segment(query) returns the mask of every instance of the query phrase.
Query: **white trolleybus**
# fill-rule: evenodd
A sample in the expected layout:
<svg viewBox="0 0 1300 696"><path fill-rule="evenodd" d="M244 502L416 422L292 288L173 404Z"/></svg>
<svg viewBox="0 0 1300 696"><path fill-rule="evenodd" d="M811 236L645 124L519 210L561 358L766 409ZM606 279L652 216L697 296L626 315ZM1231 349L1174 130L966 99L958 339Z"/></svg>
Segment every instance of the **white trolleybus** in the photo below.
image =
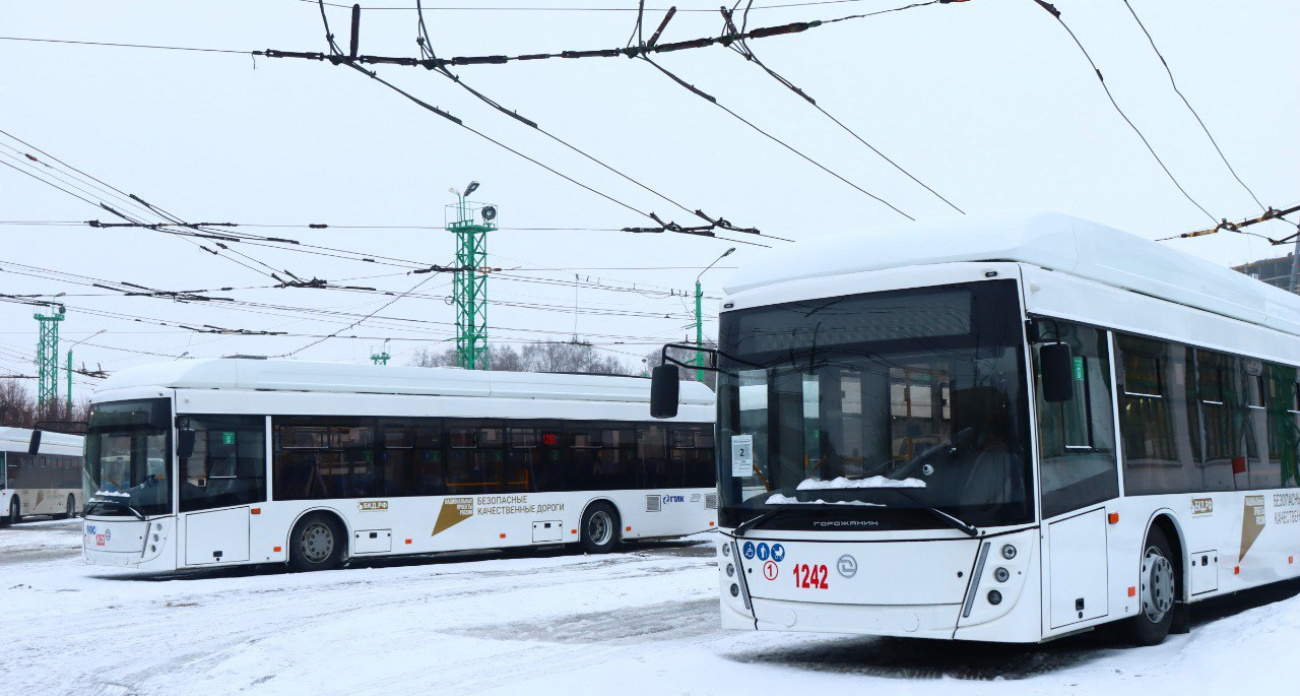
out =
<svg viewBox="0 0 1300 696"><path fill-rule="evenodd" d="M1300 575L1299 402L1300 298L1229 270L1103 226L1055 215L903 226L814 244L733 277L723 304L716 361L718 389L720 571L723 626L744 629L811 631L1033 643L1119 621L1137 643L1153 643L1186 626L1187 604ZM659 380L655 382L654 415L671 413L673 383Z"/></svg>
<svg viewBox="0 0 1300 696"><path fill-rule="evenodd" d="M80 507L79 502L82 497L82 458L83 440L81 436L44 432L37 438L33 438L33 430L0 427L0 516L0 520L7 524L19 523L24 517L32 515L49 515L59 518L75 516ZM37 451L32 453L32 442L37 443Z"/></svg>
<svg viewBox="0 0 1300 696"><path fill-rule="evenodd" d="M295 570L329 569L353 558L576 543L589 553L609 552L621 540L673 537L715 528L716 514L712 392L703 385L689 385L688 407L671 423L647 419L650 380L625 377L491 372L238 359L170 363L124 370L107 379L92 399L86 439L86 500L83 549L86 562L158 571L246 564L285 563Z"/></svg>

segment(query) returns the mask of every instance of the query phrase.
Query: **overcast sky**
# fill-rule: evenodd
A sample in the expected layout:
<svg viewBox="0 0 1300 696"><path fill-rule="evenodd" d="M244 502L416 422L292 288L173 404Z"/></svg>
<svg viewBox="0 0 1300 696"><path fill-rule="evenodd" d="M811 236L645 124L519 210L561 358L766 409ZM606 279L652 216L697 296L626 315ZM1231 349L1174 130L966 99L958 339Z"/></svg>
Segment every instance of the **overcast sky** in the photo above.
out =
<svg viewBox="0 0 1300 696"><path fill-rule="evenodd" d="M473 199L499 205L501 229L488 239L490 265L509 271L490 280L489 333L493 344L580 337L634 364L657 343L692 336L690 290L699 271L733 245L739 250L703 277L706 293L717 298L730 268L794 247L770 240L771 249L720 240L588 230L654 224L407 101L349 68L304 60L0 40L0 128L85 172L190 221L296 225L442 226L451 188L482 182ZM1108 100L1090 66L1063 28L1032 0L974 0L926 6L750 42L756 55L886 155L964 211L1057 210L1157 239L1212 224L1173 185ZM177 356L294 353L300 359L363 361L388 338L397 364L423 346L444 349L454 334L450 275L412 275L399 267L232 244L250 258L213 256L182 239L152 231L7 223L115 220L110 214L7 167L0 167L0 293L67 293L62 346L91 337L75 349L76 362L111 370ZM905 221L901 215L815 167L674 83L645 62L612 58L466 66L455 70L468 84L684 206L796 241ZM1265 204L1280 208L1300 202L1296 37L1300 29L1300 3L1284 1L1130 0L1186 94L1243 180ZM301 0L5 1L2 36L228 49L326 50L318 8ZM1123 0L1060 0L1062 17L1095 59L1115 97L1190 195L1216 218L1241 219L1261 210L1228 171L1181 100ZM718 46L660 56L658 62L822 165L918 219L959 215L742 57ZM624 46L636 12L490 10L485 7L636 8L635 0L456 1L425 2L429 33L439 56L534 53ZM421 68L379 66L380 75L486 134L632 207L687 225L698 220L477 101L448 80ZM454 237L441 229L243 229L423 264L453 262ZM361 52L416 57L416 14L407 8L363 12ZM0 374L31 374L38 328L31 307L0 302ZM749 27L901 8L907 1L861 0L761 9L802 0L756 1ZM317 289L239 289L273 284L265 268L399 293L425 281L418 291L336 338L305 347L393 301L391 296ZM1257 238L1227 233L1169 244L1227 266L1288 252ZM261 305L232 308L122 295L83 285L89 277L170 290L237 288L207 294ZM678 12L661 42L717 35L722 22L715 12ZM44 177L68 175L21 158L27 149L0 135L0 161ZM290 332L286 337L218 337L175 327L179 324ZM328 8L333 30L346 51L348 10ZM1275 222L1251 228L1276 238L1295 231ZM717 299L706 301L706 333L714 334ZM678 9L716 10L716 3L682 0ZM414 0L371 0L374 7L414 7ZM668 3L655 1L646 23L657 25ZM326 309L334 313L307 315L286 308ZM54 278L34 267L85 276ZM95 382L78 378L78 398Z"/></svg>

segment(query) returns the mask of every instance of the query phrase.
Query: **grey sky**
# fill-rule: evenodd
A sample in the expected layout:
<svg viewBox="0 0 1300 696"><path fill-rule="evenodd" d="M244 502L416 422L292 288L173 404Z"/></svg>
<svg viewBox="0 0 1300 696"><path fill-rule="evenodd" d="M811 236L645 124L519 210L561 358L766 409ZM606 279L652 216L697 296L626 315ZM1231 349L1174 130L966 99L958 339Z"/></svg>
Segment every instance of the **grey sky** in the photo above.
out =
<svg viewBox="0 0 1300 696"><path fill-rule="evenodd" d="M442 225L450 188L483 182L474 199L498 204L502 227L612 228L651 224L439 118L343 66L228 55L0 41L0 57L9 67L0 83L0 127L112 185L193 221L357 225ZM1154 238L1206 227L1210 222L1176 190L1110 104L1085 59L1056 21L1031 0L974 0L917 8L750 43L755 52L869 141L969 213L1017 209L1059 210ZM896 213L800 160L643 64L619 57L457 68L466 82L574 144L692 208L795 241L901 221ZM1237 170L1267 205L1285 207L1299 200L1295 37L1300 27L1300 4L1278 0L1244 3L1132 0L1186 93ZM325 50L318 10L297 0L157 2L6 1L4 36L237 49ZM86 314L84 308L182 323L324 335L353 323L355 316L304 316L265 308L240 311L154 299L113 297L103 290L0 272L0 293L69 293L63 344L108 329L76 349L77 361L111 370L160 358L125 351L197 356L291 352L315 339L220 337ZM1122 0L1063 0L1056 5L1097 62L1116 98L1189 192L1215 216L1237 219L1261 212L1226 170L1175 92ZM769 250L715 239L575 231L498 231L488 240L491 263L524 277L688 292L698 271L732 245L739 250L704 278L706 291L717 294L730 267L791 247L779 241ZM734 52L715 47L661 56L661 64L828 167L918 218L956 215ZM4 225L3 270L22 264L167 289L266 286L269 278L155 231ZM435 11L452 3L429 0L425 10L439 56L533 52L623 46L632 30L634 12ZM379 67L381 75L478 129L632 206L687 225L697 221L481 104L433 73L417 68ZM579 308L649 316L577 315L576 332L634 364L656 341L685 338L689 299L584 288L576 292ZM495 343L573 336L575 288L496 279L490 282L489 332ZM378 314L431 323L366 322L345 334L392 338L397 363L423 344L395 339L448 340L453 334L449 276L443 275ZM453 260L452 235L436 230L246 230L433 264ZM110 220L110 215L0 166L0 221ZM349 283L401 292L425 278L387 267L253 247L234 247L274 267L333 281L388 274ZM392 297L318 290L283 289L211 293L252 302L369 314ZM414 12L378 9L363 16L361 46L365 53L416 56ZM29 373L37 334L31 308L0 302L0 374ZM1225 265L1287 252L1255 238L1223 234L1173 245ZM868 0L753 11L750 26L830 18L908 4ZM380 340L338 338L297 353L303 359L364 361ZM664 42L719 33L717 13L678 13ZM492 6L636 7L631 0L501 0ZM329 10L340 44L346 44L347 10ZM1284 224L1252 228L1275 237L1290 233ZM414 5L414 0L375 0L371 5ZM527 301L550 309L504 306ZM678 7L710 9L697 0Z"/></svg>

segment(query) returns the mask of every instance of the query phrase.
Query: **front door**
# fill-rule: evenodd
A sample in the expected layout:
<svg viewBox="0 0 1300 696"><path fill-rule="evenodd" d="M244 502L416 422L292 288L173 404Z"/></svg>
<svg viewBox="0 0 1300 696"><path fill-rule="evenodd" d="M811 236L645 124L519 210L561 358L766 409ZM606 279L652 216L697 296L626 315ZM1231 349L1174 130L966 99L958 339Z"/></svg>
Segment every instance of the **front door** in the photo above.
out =
<svg viewBox="0 0 1300 696"><path fill-rule="evenodd" d="M244 561L249 560L250 507L241 507L232 509L187 514L186 519L186 544L185 549L186 565L200 565Z"/></svg>

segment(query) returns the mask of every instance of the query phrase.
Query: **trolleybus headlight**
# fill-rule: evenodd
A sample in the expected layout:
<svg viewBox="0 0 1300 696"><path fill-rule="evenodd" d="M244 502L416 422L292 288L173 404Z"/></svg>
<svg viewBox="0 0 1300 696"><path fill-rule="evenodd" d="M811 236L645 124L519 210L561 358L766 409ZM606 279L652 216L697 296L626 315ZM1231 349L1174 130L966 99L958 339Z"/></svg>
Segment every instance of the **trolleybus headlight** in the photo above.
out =
<svg viewBox="0 0 1300 696"><path fill-rule="evenodd" d="M731 553L731 548L730 544L722 544L722 552L723 556L729 557Z"/></svg>
<svg viewBox="0 0 1300 696"><path fill-rule="evenodd" d="M999 582L1005 582L1009 579L1010 575L1009 571L1004 567L997 567L994 572L994 578Z"/></svg>
<svg viewBox="0 0 1300 696"><path fill-rule="evenodd" d="M735 566L729 563L726 567L726 572L729 577L733 577L735 573Z"/></svg>
<svg viewBox="0 0 1300 696"><path fill-rule="evenodd" d="M730 594L734 597L738 597L739 593L739 589L738 585L733 583L730 587Z"/></svg>
<svg viewBox="0 0 1300 696"><path fill-rule="evenodd" d="M1015 558L1017 554L1017 550L1012 544L1007 544L1002 547L1001 551L1002 555L1005 559L1010 560Z"/></svg>
<svg viewBox="0 0 1300 696"><path fill-rule="evenodd" d="M988 592L987 598L989 603L995 606L1000 604L1002 600L1002 594L996 590L992 590Z"/></svg>

